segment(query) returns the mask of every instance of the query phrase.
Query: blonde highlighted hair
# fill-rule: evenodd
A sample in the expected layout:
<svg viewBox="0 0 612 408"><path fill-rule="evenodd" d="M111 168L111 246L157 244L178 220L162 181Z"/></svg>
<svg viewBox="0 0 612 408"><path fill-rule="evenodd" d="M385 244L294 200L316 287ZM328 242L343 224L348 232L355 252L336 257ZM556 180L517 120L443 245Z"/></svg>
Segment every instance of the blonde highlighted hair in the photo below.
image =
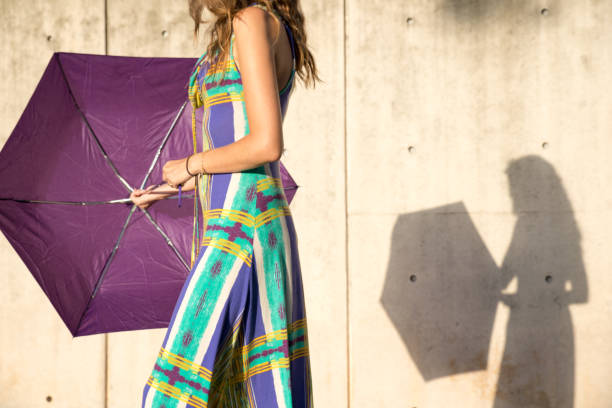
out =
<svg viewBox="0 0 612 408"><path fill-rule="evenodd" d="M231 38L233 17L242 9L253 3L261 4L281 15L291 30L294 40L296 64L296 73L300 78L305 86L315 86L315 81L321 81L318 75L317 68L312 54L307 47L307 37L304 26L304 16L300 9L299 0L189 0L189 8L190 14L195 23L194 30L194 41L197 41L201 24L214 23L210 32L210 41L206 50L206 59L211 59L218 54L218 61L227 61L229 57L229 50ZM213 21L203 20L202 16L206 7L215 18Z"/></svg>

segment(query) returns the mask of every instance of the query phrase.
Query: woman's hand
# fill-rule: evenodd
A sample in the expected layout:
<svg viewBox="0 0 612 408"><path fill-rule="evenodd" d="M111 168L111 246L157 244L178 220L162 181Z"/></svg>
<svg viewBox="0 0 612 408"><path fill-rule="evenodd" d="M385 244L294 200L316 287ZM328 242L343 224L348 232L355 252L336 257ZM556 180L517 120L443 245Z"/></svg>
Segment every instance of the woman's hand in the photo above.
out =
<svg viewBox="0 0 612 408"><path fill-rule="evenodd" d="M145 189L134 189L130 195L130 200L140 208L144 209L148 208L156 199L153 194L148 194L149 191L155 187L155 185L151 185Z"/></svg>
<svg viewBox="0 0 612 408"><path fill-rule="evenodd" d="M162 177L165 182L171 187L175 188L184 183L192 177L187 171L186 166L186 162L188 158L183 158L185 159L171 160L167 161L164 165L162 171ZM191 159L192 161L195 157Z"/></svg>

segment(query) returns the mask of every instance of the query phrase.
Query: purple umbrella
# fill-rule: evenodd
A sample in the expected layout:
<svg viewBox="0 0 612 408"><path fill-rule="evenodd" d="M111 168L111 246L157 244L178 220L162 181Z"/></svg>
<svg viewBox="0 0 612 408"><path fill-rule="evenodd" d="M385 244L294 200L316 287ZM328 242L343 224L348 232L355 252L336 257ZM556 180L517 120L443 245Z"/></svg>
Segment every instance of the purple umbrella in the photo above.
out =
<svg viewBox="0 0 612 408"><path fill-rule="evenodd" d="M166 161L185 157L193 153L192 109L188 99L187 83L196 58L146 58L67 53L53 55L21 118L0 153L0 228L46 294L74 337L102 333L167 327L177 298L188 275L194 216L194 195L182 193L180 208L175 196L158 201L143 211L129 200L131 190L162 182L162 168ZM293 199L297 186L281 162L282 180L288 202ZM203 108L196 111L197 128L201 130ZM196 149L202 151L201 140Z"/></svg>

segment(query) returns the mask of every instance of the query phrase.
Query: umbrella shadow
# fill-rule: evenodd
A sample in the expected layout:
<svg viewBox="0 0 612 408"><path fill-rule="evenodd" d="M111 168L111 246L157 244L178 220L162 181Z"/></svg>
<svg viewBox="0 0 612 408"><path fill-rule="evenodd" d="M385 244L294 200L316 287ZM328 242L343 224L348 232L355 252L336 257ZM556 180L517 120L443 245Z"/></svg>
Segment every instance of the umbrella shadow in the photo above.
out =
<svg viewBox="0 0 612 408"><path fill-rule="evenodd" d="M401 337L414 362L425 381L458 374L487 369L492 330L498 303L502 302L511 309L506 331L506 340L494 400L494 408L519 407L573 407L574 391L574 357L573 326L568 305L588 301L587 285L580 243L580 235L569 200L560 179L551 165L538 156L525 156L510 162L506 170L514 212L517 216L512 238L501 267L497 266L481 238L464 205L460 202L418 212L400 215L393 229L390 256L381 302Z"/></svg>

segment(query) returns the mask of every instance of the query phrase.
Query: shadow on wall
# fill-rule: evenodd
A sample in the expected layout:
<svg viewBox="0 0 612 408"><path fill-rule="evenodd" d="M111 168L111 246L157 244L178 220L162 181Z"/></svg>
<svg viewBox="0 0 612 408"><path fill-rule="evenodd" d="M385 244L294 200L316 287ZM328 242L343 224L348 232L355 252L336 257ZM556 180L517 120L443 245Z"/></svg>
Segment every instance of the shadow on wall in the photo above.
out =
<svg viewBox="0 0 612 408"><path fill-rule="evenodd" d="M532 155L513 160L506 169L514 211L517 217L511 242L500 269L495 263L461 202L419 212L401 215L393 229L390 259L381 302L401 336L413 360L426 381L438 378L487 368L489 348L497 304L501 301L510 308L503 359L499 372L494 408L537 407L571 408L574 404L574 352L573 327L568 305L586 302L588 297L587 281L583 263L579 232L568 197L554 168L540 157ZM507 286L515 277L518 283L515 293L509 293Z"/></svg>
<svg viewBox="0 0 612 408"><path fill-rule="evenodd" d="M505 1L499 0L495 1L487 0L445 0L440 2L436 8L436 11L441 11L453 17L457 21L462 22L472 22L476 20L481 20L495 16L502 17L506 19L511 19L515 16L520 15L524 16L525 10L533 7L529 2L519 1ZM553 1L546 4L552 8L556 6ZM533 5L535 8L537 11L537 5Z"/></svg>

